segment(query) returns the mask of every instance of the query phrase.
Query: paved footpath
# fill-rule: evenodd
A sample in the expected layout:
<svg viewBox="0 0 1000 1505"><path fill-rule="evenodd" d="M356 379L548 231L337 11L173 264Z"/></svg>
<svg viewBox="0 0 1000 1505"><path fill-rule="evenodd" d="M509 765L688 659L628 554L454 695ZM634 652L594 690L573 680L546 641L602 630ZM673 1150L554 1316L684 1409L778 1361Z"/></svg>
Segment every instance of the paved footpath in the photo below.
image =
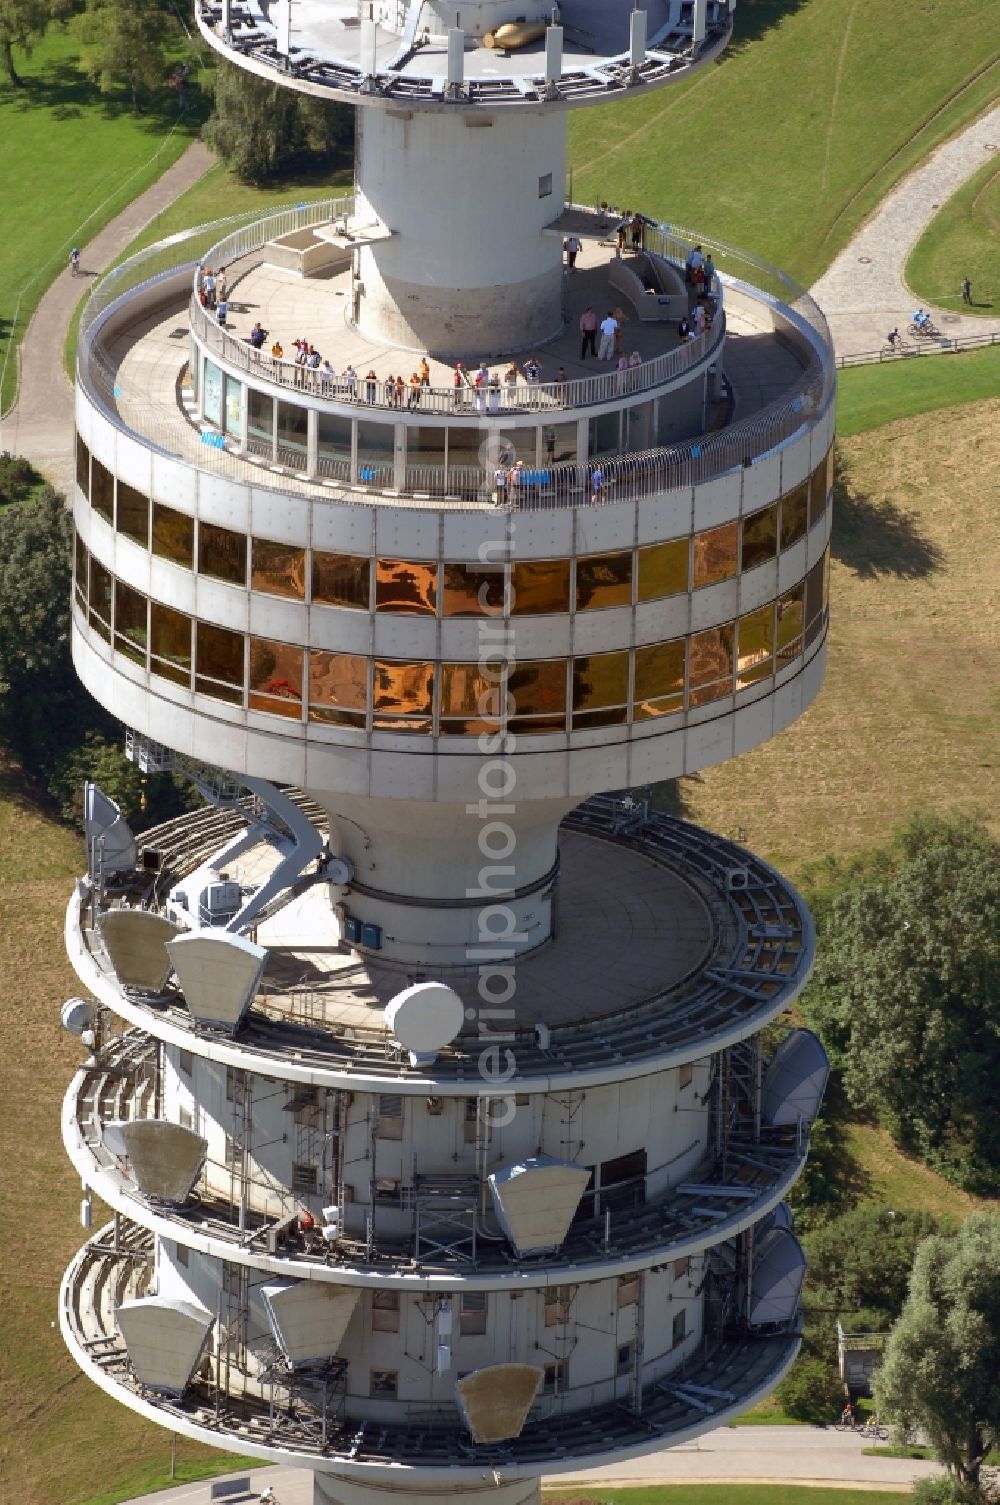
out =
<svg viewBox="0 0 1000 1505"><path fill-rule="evenodd" d="M85 276L74 279L67 265L44 294L31 320L21 346L21 378L17 403L0 421L0 449L26 457L57 488L68 492L73 478L73 393L62 363L66 331L89 282L112 264L145 227L209 169L216 158L200 141L195 141L161 177L81 249L81 266Z"/></svg>
<svg viewBox="0 0 1000 1505"><path fill-rule="evenodd" d="M888 330L898 325L903 338L918 300L904 282L905 264L922 232L948 198L991 158L1000 164L1000 104L937 149L924 162L897 185L810 290L828 319L839 356L880 350ZM996 318L937 311L927 304L942 335L950 339L973 334L1000 333L1000 307ZM955 266L955 292L959 293L965 268Z"/></svg>
<svg viewBox="0 0 1000 1505"><path fill-rule="evenodd" d="M939 1464L865 1454L869 1443L856 1435L805 1426L750 1427L720 1428L691 1443L607 1468L543 1478L543 1487L578 1490L616 1484L628 1485L761 1483L908 1492L914 1478L942 1472ZM265 1466L250 1472L251 1491L255 1496L271 1484L280 1505L312 1505L312 1479L309 1470ZM211 1481L180 1486L132 1501L128 1505L209 1505Z"/></svg>

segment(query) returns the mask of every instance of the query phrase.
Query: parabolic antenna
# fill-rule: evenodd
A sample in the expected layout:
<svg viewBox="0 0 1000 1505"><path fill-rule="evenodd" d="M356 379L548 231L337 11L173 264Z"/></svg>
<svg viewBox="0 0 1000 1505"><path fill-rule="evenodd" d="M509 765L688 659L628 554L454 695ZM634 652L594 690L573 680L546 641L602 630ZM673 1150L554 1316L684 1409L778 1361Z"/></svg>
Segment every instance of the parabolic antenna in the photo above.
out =
<svg viewBox="0 0 1000 1505"><path fill-rule="evenodd" d="M388 1027L400 1044L418 1061L432 1061L440 1049L458 1034L464 1019L464 1006L456 991L443 984L432 981L413 985L397 994L385 1008L384 1015Z"/></svg>
<svg viewBox="0 0 1000 1505"><path fill-rule="evenodd" d="M61 1021L64 1028L71 1033L78 1035L91 1028L94 1022L94 1006L90 1001L79 997L72 997L65 1002L61 1011Z"/></svg>

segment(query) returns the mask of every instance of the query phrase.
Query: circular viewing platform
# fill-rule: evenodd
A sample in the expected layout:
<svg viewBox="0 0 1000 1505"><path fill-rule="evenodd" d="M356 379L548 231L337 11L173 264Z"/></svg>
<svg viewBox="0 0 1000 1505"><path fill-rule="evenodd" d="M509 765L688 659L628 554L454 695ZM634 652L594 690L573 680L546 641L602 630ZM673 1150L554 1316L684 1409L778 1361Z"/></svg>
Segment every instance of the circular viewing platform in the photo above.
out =
<svg viewBox="0 0 1000 1505"><path fill-rule="evenodd" d="M622 829L615 801L599 796L563 821L560 920L556 936L517 962L517 1014L509 1033L517 1090L540 1091L583 1086L685 1063L746 1039L784 1011L803 987L812 964L815 937L809 913L793 888L761 860L723 839L661 814L648 814L634 828ZM258 938L271 952L259 989L234 1040L207 1031L192 1018L175 981L155 995L120 984L96 927L101 905L93 890L74 894L67 915L67 952L83 983L112 1010L155 1036L235 1067L326 1085L462 1096L477 1086L482 1042L472 1021L431 1065L414 1065L393 1040L381 1014L386 1001L415 978L414 970L338 941L321 884L305 896L309 915L292 909L260 927ZM161 874L104 900L164 912L169 890L223 847L241 823L232 813L188 816L146 838L161 854ZM478 998L477 966L434 969L472 1007ZM251 849L233 875L262 882L261 852ZM317 924L331 944L317 948ZM295 939L306 928L311 945Z"/></svg>
<svg viewBox="0 0 1000 1505"><path fill-rule="evenodd" d="M640 45L634 46L628 9L587 0L563 0L562 5L507 7L472 3L456 12L432 0L379 5L367 27L356 0L296 0L285 21L267 0L200 0L195 13L201 33L216 50L249 71L304 92L358 104L445 110L561 107L602 103L624 93L648 91L679 80L723 50L732 31L732 6L724 0L708 0L698 21L691 0L648 0ZM448 30L457 24L463 16L466 28L460 67L449 55ZM546 55L545 30L561 30L558 54ZM522 24L503 26L517 14ZM559 28L546 27L555 13Z"/></svg>
<svg viewBox="0 0 1000 1505"><path fill-rule="evenodd" d="M451 1486L479 1480L491 1468L508 1478L599 1466L675 1445L726 1423L767 1394L792 1364L801 1342L800 1319L766 1334L725 1327L704 1338L676 1370L643 1386L641 1397L631 1406L619 1400L567 1410L558 1397L533 1408L519 1436L498 1444L474 1444L453 1405L413 1405L410 1417L393 1422L352 1415L350 1396L339 1410L329 1406L323 1384L308 1392L308 1378L296 1387L294 1374L274 1374L263 1387L236 1389L242 1379L235 1364L223 1366L217 1383L214 1360L176 1398L144 1388L135 1376L114 1316L117 1305L147 1293L152 1272L153 1242L146 1229L122 1220L118 1228L108 1225L80 1250L65 1273L60 1294L60 1323L64 1339L80 1367L109 1394L141 1414L186 1435L268 1460L321 1468L324 1460L360 1480L399 1479L401 1470L418 1470L426 1486L438 1470Z"/></svg>
<svg viewBox="0 0 1000 1505"><path fill-rule="evenodd" d="M475 348L460 356L468 378L456 389L453 366L431 358L428 386L410 385L426 352L385 347L364 339L351 322L350 274L342 268L314 278L281 267L279 243L323 228L351 207L348 199L290 209L252 223L210 225L145 251L104 278L84 310L78 353L78 399L141 443L207 473L281 490L357 503L380 496L406 507L551 509L653 496L754 466L827 417L835 390L833 351L823 315L804 292L776 270L702 236L717 265L710 329L679 344L678 319L692 315L693 299L682 269L696 237L645 223L642 249L620 256L610 216L575 209L552 224L560 239L574 225L582 243L577 270L564 272L564 332L547 345L495 357ZM601 320L610 308L623 311L621 350L639 362L620 372L612 361L581 360L580 313L590 304ZM226 329L191 294L198 266L226 267L232 295ZM276 339L288 357L297 338L309 341L336 372L335 378L269 354ZM518 461L526 475L498 498L494 471ZM267 330L266 348L257 354L248 339L258 320ZM523 379L532 356L541 367L537 382ZM403 379L403 391L388 395L388 376ZM488 382L477 391L474 377L482 360Z"/></svg>

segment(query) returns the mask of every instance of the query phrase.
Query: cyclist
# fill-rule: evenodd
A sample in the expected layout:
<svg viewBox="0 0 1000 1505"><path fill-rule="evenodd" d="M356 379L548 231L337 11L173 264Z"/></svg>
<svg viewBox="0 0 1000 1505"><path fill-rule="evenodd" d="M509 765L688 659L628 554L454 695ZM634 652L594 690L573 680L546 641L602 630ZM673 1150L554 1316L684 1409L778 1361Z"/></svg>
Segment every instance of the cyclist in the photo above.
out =
<svg viewBox="0 0 1000 1505"><path fill-rule="evenodd" d="M80 275L80 253L78 248L72 247L69 258L71 274L75 277Z"/></svg>
<svg viewBox="0 0 1000 1505"><path fill-rule="evenodd" d="M924 311L922 307L918 307L913 314L913 322L919 330L924 331L931 322L930 315Z"/></svg>
<svg viewBox="0 0 1000 1505"><path fill-rule="evenodd" d="M886 339L889 345L895 350L899 348L902 343L897 326L887 333Z"/></svg>

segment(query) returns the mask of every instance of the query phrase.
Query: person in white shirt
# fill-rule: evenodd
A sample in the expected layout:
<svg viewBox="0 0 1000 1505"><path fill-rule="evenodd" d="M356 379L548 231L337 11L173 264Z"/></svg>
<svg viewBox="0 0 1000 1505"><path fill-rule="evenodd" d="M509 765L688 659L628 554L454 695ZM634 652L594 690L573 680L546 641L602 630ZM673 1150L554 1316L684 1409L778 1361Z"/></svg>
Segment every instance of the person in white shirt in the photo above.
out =
<svg viewBox="0 0 1000 1505"><path fill-rule="evenodd" d="M568 269L574 270L576 265L576 259L578 254L582 248L582 244L578 236L571 234L566 240L565 245Z"/></svg>
<svg viewBox="0 0 1000 1505"><path fill-rule="evenodd" d="M602 360L609 360L613 358L615 347L615 338L618 328L618 322L609 310L600 325L601 338L597 357Z"/></svg>

